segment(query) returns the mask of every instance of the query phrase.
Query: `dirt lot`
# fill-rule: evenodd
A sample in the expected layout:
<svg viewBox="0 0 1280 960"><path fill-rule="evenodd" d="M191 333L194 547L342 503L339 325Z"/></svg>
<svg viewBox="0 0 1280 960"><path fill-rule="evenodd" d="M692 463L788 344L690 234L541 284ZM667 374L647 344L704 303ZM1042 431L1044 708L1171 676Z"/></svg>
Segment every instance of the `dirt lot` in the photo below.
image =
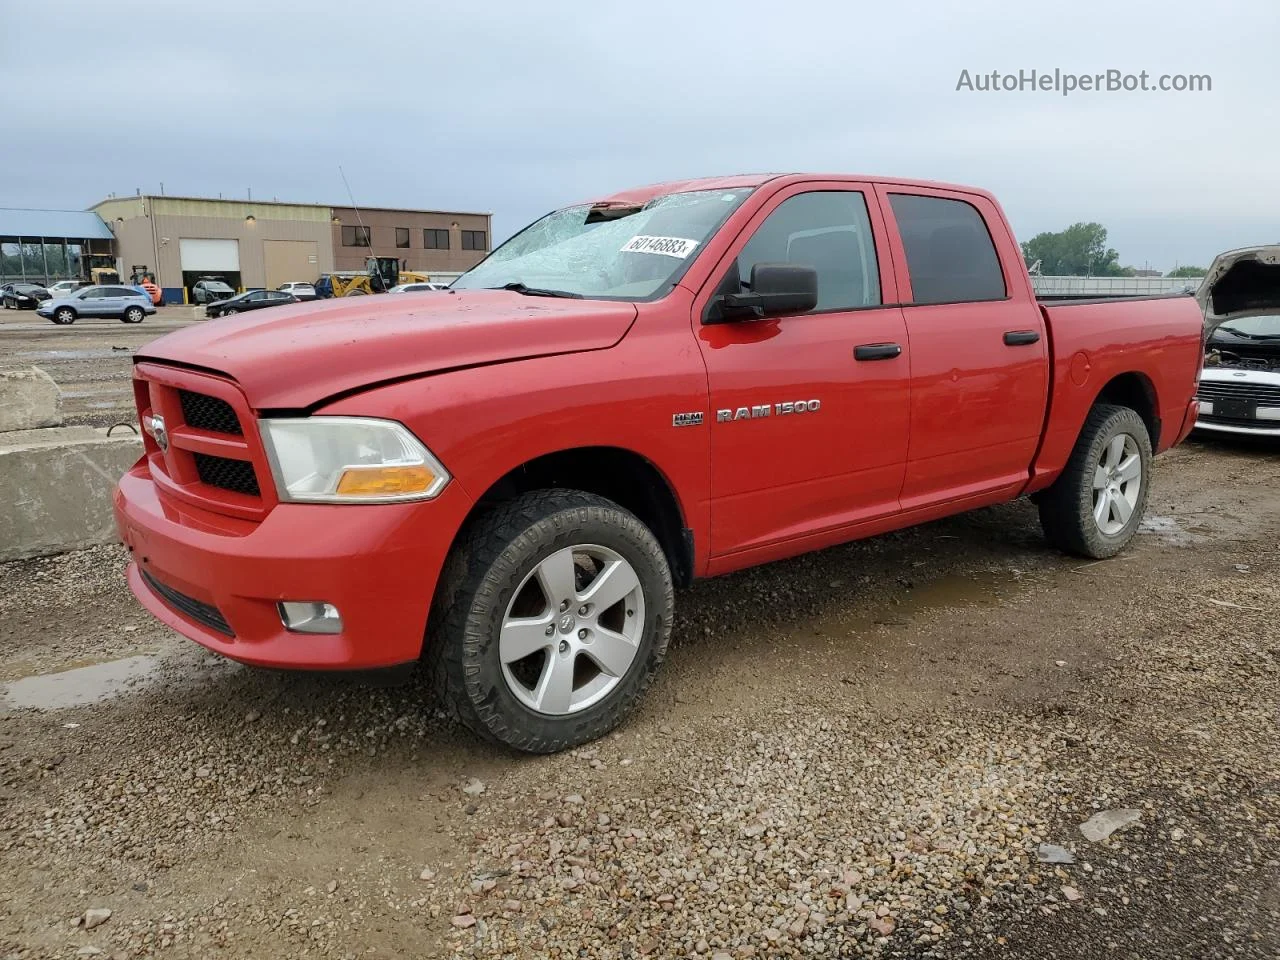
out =
<svg viewBox="0 0 1280 960"><path fill-rule="evenodd" d="M151 623L127 596L113 548L6 567L0 580L0 682L7 682L0 723L0 957L148 956L199 957L889 957L1273 958L1280 954L1280 554L1280 460L1275 447L1195 442L1161 459L1146 531L1126 555L1097 565L1066 559L1044 548L1030 504L1014 504L708 582L681 593L672 656L641 709L618 733L584 750L542 759L482 747L445 721L419 680L391 689L362 678L263 673L221 661ZM1084 838L1079 824L1103 810L1132 808L1141 819L1098 843ZM1041 863L1041 842L1072 850L1074 864Z"/></svg>
<svg viewBox="0 0 1280 960"><path fill-rule="evenodd" d="M62 389L64 417L69 425L109 426L122 421L131 422L136 419L130 383L131 355L138 347L164 333L192 324L195 308L187 306L165 306L136 326L109 319L83 318L71 326L61 327L37 316L33 311L0 310L0 369L37 365L49 373Z"/></svg>

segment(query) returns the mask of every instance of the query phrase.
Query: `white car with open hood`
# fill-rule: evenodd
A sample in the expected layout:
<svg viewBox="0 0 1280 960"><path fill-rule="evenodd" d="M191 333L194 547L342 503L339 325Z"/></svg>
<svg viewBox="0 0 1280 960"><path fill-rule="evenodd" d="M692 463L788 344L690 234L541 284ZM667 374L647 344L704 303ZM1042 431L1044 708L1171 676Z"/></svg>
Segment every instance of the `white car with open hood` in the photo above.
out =
<svg viewBox="0 0 1280 960"><path fill-rule="evenodd" d="M1280 437L1280 245L1266 245L1233 250L1216 257L1197 295L1205 312L1207 331L1205 364L1197 393L1199 402L1198 430Z"/></svg>

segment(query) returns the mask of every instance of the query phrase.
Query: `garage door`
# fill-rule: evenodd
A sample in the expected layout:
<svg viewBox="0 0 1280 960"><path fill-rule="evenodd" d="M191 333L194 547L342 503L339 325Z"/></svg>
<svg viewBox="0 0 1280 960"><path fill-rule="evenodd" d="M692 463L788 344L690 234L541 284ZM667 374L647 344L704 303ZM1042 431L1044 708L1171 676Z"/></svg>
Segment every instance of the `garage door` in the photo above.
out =
<svg viewBox="0 0 1280 960"><path fill-rule="evenodd" d="M238 240L230 239L179 238L181 265L183 271L232 272L238 273L240 269Z"/></svg>
<svg viewBox="0 0 1280 960"><path fill-rule="evenodd" d="M314 282L319 276L317 241L263 240L266 287L275 289L285 282Z"/></svg>

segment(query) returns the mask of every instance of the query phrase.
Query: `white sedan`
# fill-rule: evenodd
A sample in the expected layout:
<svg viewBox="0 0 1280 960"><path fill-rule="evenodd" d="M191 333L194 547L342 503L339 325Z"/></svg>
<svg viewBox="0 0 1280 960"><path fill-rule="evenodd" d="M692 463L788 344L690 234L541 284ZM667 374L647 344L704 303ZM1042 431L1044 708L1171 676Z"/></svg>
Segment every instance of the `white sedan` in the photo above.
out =
<svg viewBox="0 0 1280 960"><path fill-rule="evenodd" d="M1280 265L1280 246L1274 245L1240 249L1218 256L1197 296L1204 306L1209 329L1204 366L1197 391L1198 407L1197 429L1208 432L1280 437L1280 281L1275 268Z"/></svg>
<svg viewBox="0 0 1280 960"><path fill-rule="evenodd" d="M317 293L313 284L308 282L288 282L280 285L278 290L290 294L299 300L306 301L315 300L317 297Z"/></svg>
<svg viewBox="0 0 1280 960"><path fill-rule="evenodd" d="M51 285L47 288L53 299L65 297L88 285L85 281L77 280L62 280Z"/></svg>
<svg viewBox="0 0 1280 960"><path fill-rule="evenodd" d="M439 291L447 289L447 285L442 283L430 282L416 282L412 283L400 284L389 289L388 293L396 294Z"/></svg>

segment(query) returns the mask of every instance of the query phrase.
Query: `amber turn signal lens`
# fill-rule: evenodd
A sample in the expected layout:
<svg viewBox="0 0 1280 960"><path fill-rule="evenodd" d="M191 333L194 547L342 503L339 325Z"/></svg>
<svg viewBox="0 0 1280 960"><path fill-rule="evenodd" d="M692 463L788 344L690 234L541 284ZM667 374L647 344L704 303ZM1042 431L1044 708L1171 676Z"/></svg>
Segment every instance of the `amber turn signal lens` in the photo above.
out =
<svg viewBox="0 0 1280 960"><path fill-rule="evenodd" d="M336 493L343 496L366 496L373 497L417 494L429 490L436 479L436 475L425 465L406 465L351 468L346 469L338 482Z"/></svg>

